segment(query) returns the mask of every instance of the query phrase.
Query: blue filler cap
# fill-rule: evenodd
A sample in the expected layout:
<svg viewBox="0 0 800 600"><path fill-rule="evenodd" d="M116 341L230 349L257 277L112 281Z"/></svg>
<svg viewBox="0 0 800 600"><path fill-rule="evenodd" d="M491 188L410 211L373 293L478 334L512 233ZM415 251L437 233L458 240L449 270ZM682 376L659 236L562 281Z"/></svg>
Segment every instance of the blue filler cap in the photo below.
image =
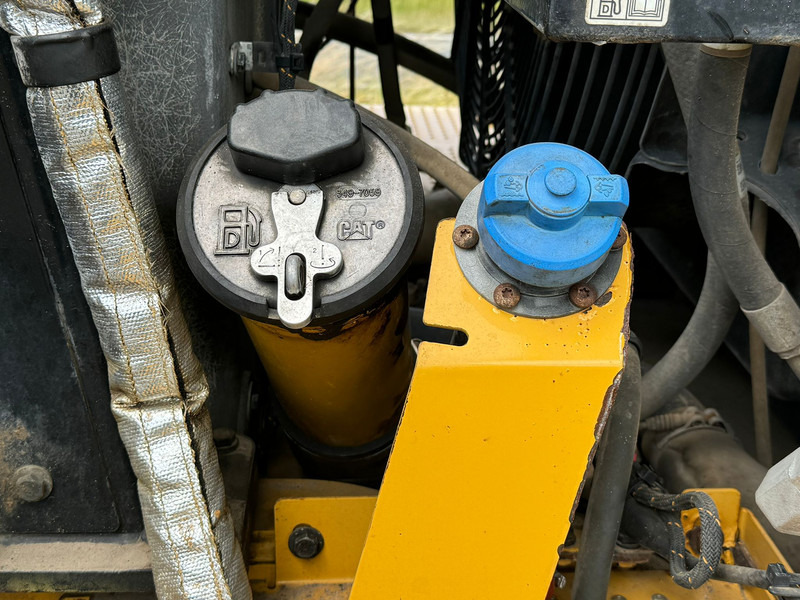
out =
<svg viewBox="0 0 800 600"><path fill-rule="evenodd" d="M580 149L558 143L535 143L518 148L502 157L490 171L484 182L478 209L477 222L480 239L488 255L500 269L513 278L536 287L555 288L571 285L591 275L604 261L618 233L629 202L628 184L623 177L611 174L599 161Z"/></svg>

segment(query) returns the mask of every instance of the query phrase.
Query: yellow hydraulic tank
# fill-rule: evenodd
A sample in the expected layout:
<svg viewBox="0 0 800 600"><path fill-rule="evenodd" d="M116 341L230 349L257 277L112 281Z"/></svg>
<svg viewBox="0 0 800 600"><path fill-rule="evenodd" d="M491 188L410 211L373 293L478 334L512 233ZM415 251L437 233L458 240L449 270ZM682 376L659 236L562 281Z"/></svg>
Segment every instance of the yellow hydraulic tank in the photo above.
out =
<svg viewBox="0 0 800 600"><path fill-rule="evenodd" d="M298 331L291 331L279 325L260 322L245 318L244 322L277 396L289 419L308 436L323 444L334 447L363 446L394 430L410 382L414 361L408 325L407 295L400 286L390 297L359 315L329 326L310 326Z"/></svg>

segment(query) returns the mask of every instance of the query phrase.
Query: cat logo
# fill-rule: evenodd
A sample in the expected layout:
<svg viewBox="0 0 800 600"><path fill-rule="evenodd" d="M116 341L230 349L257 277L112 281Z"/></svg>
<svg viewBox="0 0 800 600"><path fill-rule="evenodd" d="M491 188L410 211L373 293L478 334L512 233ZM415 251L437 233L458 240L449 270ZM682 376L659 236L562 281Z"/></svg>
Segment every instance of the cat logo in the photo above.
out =
<svg viewBox="0 0 800 600"><path fill-rule="evenodd" d="M376 225L375 221L358 219L340 221L337 227L337 236L339 240L344 241L371 240L373 237L373 232Z"/></svg>
<svg viewBox="0 0 800 600"><path fill-rule="evenodd" d="M252 249L260 244L260 231L262 218L256 210L245 205L223 205L219 209L218 241L215 255L249 255Z"/></svg>

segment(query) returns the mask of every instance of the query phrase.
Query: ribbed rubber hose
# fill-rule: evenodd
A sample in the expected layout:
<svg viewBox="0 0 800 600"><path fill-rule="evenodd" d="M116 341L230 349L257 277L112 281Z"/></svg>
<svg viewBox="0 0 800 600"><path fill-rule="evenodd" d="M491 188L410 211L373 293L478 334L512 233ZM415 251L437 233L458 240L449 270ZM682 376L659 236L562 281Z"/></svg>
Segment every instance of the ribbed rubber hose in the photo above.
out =
<svg viewBox="0 0 800 600"><path fill-rule="evenodd" d="M605 600L612 566L613 557L627 494L631 471L635 454L640 416L641 388L641 367L639 353L635 346L629 344L625 368L617 395L599 445L591 492L583 527L571 597L577 600Z"/></svg>
<svg viewBox="0 0 800 600"><path fill-rule="evenodd" d="M741 164L737 140L739 113L750 54L749 47L702 45L697 64L697 83L688 131L688 157L690 182L696 215L707 244L742 309L772 350L782 354L794 371L800 376L800 357L797 352L798 308L774 274L761 253L752 235L746 215L739 209Z"/></svg>

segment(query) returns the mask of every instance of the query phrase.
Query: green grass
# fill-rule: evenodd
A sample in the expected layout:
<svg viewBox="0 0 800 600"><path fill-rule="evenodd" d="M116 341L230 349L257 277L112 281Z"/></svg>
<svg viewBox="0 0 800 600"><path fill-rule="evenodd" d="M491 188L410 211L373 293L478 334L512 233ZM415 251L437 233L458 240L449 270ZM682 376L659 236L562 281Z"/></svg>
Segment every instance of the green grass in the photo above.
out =
<svg viewBox="0 0 800 600"><path fill-rule="evenodd" d="M453 0L392 0L393 19L395 30L401 34L430 33L448 33L454 31L454 12ZM345 49L329 47L322 50L315 60L311 75L311 81L345 97L349 95L349 62ZM401 67L399 73L402 100L409 105L457 106L458 102L457 95ZM361 52L357 61L356 88L356 102L368 105L383 105L377 61L374 57L366 57ZM371 21L371 0L359 0L356 10L356 17ZM342 2L342 11L348 7L349 0Z"/></svg>
<svg viewBox="0 0 800 600"><path fill-rule="evenodd" d="M419 33L452 32L454 28L454 0L392 0L391 5L395 30L400 33ZM372 21L371 0L359 0L356 6L356 16L361 19ZM349 5L349 0L344 0L340 9L343 13ZM316 4L318 0L308 0L311 4Z"/></svg>
<svg viewBox="0 0 800 600"><path fill-rule="evenodd" d="M393 0L391 4L395 30L400 33L417 33L452 32L454 28L454 0ZM371 4L369 0L360 0L356 7L356 17L372 21Z"/></svg>

